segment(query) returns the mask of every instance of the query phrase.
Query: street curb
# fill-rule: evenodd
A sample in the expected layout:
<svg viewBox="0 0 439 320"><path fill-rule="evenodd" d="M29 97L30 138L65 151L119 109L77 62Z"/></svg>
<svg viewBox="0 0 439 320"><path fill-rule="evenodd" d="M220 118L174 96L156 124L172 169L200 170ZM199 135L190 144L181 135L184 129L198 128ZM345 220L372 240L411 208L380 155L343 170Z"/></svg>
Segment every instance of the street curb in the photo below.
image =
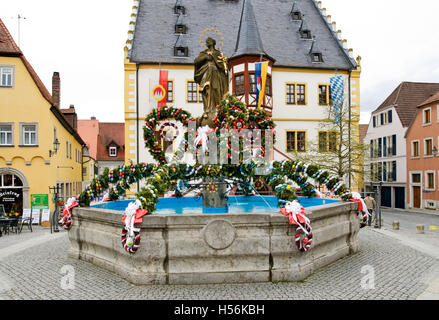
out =
<svg viewBox="0 0 439 320"><path fill-rule="evenodd" d="M389 208L381 208L382 211L395 212L409 213L420 214L424 214L432 216L439 216L439 212L419 211L407 209Z"/></svg>

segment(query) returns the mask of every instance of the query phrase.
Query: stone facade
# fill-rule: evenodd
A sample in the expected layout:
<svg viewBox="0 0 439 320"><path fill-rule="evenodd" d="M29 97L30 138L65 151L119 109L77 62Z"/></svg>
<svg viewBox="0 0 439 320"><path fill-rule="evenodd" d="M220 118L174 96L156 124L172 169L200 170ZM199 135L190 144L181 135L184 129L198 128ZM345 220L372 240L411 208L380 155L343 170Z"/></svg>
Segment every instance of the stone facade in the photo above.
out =
<svg viewBox="0 0 439 320"><path fill-rule="evenodd" d="M310 251L303 253L298 251L294 241L295 227L288 225L288 218L279 213L172 215L155 214L144 217L141 227L141 241L139 250L133 255L126 253L121 245L122 212L90 208L74 208L73 213L73 228L68 232L71 245L69 257L87 261L116 273L125 279L137 285L150 284L195 284L218 283L238 283L280 281L298 281L304 279L316 270L345 256L359 251L358 235L359 225L356 203L338 203L306 209L313 228L313 243Z"/></svg>

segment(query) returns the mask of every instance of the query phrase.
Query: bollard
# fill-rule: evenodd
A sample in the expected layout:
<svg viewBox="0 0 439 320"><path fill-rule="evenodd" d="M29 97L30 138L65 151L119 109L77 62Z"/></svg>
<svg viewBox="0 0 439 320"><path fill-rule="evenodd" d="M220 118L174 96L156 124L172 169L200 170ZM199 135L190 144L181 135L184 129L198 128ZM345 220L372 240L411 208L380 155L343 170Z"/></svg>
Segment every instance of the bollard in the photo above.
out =
<svg viewBox="0 0 439 320"><path fill-rule="evenodd" d="M399 230L400 225L399 221L394 221L392 224L393 231L394 230Z"/></svg>
<svg viewBox="0 0 439 320"><path fill-rule="evenodd" d="M419 234L424 234L424 225L417 225L416 228L416 233Z"/></svg>

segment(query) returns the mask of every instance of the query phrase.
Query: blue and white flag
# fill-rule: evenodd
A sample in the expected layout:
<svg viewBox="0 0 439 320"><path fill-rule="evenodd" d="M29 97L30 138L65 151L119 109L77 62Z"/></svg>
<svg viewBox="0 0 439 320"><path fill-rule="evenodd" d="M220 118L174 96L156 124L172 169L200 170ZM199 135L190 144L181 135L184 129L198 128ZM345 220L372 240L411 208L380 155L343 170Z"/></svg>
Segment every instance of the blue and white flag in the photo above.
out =
<svg viewBox="0 0 439 320"><path fill-rule="evenodd" d="M335 117L334 122L339 123L341 119L341 111L343 107L344 91L344 82L343 77L344 76L340 75L339 76L335 76L330 78L331 94L333 105Z"/></svg>

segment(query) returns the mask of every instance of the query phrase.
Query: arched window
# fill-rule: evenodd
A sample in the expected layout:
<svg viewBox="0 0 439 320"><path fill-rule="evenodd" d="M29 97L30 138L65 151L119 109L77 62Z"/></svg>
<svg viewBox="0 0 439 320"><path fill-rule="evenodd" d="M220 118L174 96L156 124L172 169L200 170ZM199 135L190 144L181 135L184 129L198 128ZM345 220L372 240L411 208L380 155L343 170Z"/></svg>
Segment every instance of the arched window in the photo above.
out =
<svg viewBox="0 0 439 320"><path fill-rule="evenodd" d="M0 177L0 188L12 188L16 187L20 188L23 187L23 184L20 178L17 176L13 174L1 174Z"/></svg>

